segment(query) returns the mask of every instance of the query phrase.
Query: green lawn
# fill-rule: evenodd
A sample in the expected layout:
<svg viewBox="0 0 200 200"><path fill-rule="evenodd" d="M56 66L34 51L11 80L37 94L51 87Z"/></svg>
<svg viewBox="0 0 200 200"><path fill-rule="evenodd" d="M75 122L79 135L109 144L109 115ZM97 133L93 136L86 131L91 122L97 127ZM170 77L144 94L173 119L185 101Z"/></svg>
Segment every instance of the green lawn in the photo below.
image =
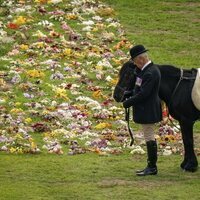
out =
<svg viewBox="0 0 200 200"><path fill-rule="evenodd" d="M40 154L42 155L0 155L0 179L1 183L0 185L1 199L20 200L27 200L31 199L36 200L68 200L72 199L83 200L106 200L111 198L116 200L121 199L125 200L134 199L149 200L154 199L165 200L178 199L185 200L189 199L198 200L200 194L199 187L200 181L199 182L200 172L192 173L186 173L181 171L179 167L181 156L168 156L166 157L160 156L158 161L159 171L158 176L136 177L134 173L136 169L143 167L146 156L132 156L129 154L125 154L118 156L100 157L94 154L89 154L73 156L63 155L61 156Z"/></svg>
<svg viewBox="0 0 200 200"><path fill-rule="evenodd" d="M127 151L120 155L100 156L94 153L89 153L80 155L70 156L66 152L62 155L58 155L48 154L43 152L39 154L14 154L0 153L0 200L96 200L169 200L173 199L182 200L198 200L200 196L200 171L193 173L187 173L182 171L179 166L182 160L182 155L159 156L158 163L158 168L159 172L157 176L139 177L135 176L135 170L142 168L146 165L146 155L132 155ZM199 1L173 0L168 1L126 0L103 0L115 9L116 17L123 26L129 40L133 44L143 44L149 49L150 56L155 63L166 63L185 68L199 67L200 33L200 5ZM36 133L32 136L41 147L43 145L42 140L43 136ZM199 137L200 124L196 122L195 129L195 137ZM11 47L3 46L1 53L3 56ZM40 60L44 59L40 53ZM20 96L16 99L20 101ZM66 9L70 10L70 6ZM50 88L48 92L52 92Z"/></svg>
<svg viewBox="0 0 200 200"><path fill-rule="evenodd" d="M176 0L164 1L156 0L152 1L142 0L128 0L124 1L120 0L105 0L116 9L116 13L118 18L124 26L127 32L128 37L133 44L144 44L148 48L153 61L156 63L165 63L172 64L179 67L186 68L198 68L199 64L198 59L200 47L200 31L199 27L200 23L200 5L199 1Z"/></svg>

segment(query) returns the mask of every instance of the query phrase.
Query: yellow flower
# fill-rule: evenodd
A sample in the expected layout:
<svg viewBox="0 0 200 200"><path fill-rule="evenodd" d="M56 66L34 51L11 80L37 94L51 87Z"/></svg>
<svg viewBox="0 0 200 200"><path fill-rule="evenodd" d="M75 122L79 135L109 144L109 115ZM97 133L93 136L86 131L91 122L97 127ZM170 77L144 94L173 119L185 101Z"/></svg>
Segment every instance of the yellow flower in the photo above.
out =
<svg viewBox="0 0 200 200"><path fill-rule="evenodd" d="M16 101L15 106L20 106L21 104L21 102L17 102Z"/></svg>
<svg viewBox="0 0 200 200"><path fill-rule="evenodd" d="M27 123L31 123L32 121L32 119L30 118L26 118L25 121Z"/></svg>
<svg viewBox="0 0 200 200"><path fill-rule="evenodd" d="M74 55L75 56L79 58L83 58L85 56L84 53L75 52Z"/></svg>
<svg viewBox="0 0 200 200"><path fill-rule="evenodd" d="M13 147L10 148L10 153L15 153L16 151L17 150Z"/></svg>
<svg viewBox="0 0 200 200"><path fill-rule="evenodd" d="M98 70L103 70L103 66L97 65L95 68Z"/></svg>
<svg viewBox="0 0 200 200"><path fill-rule="evenodd" d="M113 79L109 82L113 85L116 85L118 82L118 78L117 79Z"/></svg>
<svg viewBox="0 0 200 200"><path fill-rule="evenodd" d="M22 154L23 153L23 149L18 147L17 146L16 152Z"/></svg>
<svg viewBox="0 0 200 200"><path fill-rule="evenodd" d="M50 136L50 132L46 132L43 134L45 138Z"/></svg>
<svg viewBox="0 0 200 200"><path fill-rule="evenodd" d="M30 77L35 78L43 78L45 75L42 71L38 70L34 70L36 69L27 71L27 75Z"/></svg>
<svg viewBox="0 0 200 200"><path fill-rule="evenodd" d="M15 108L11 110L10 113L19 113L24 111L20 108L19 109Z"/></svg>
<svg viewBox="0 0 200 200"><path fill-rule="evenodd" d="M68 96L67 98L66 90L61 88L56 88L56 90L54 90L56 95L56 97L61 98L65 98L63 99L69 100Z"/></svg>
<svg viewBox="0 0 200 200"><path fill-rule="evenodd" d="M4 86L5 84L5 83L4 79L0 78L0 86Z"/></svg>
<svg viewBox="0 0 200 200"><path fill-rule="evenodd" d="M109 123L108 123L102 122L104 123L100 123L94 127L97 129L99 129L110 128L112 125Z"/></svg>
<svg viewBox="0 0 200 200"><path fill-rule="evenodd" d="M100 91L102 90L98 90L94 92L93 92L92 96L95 98L99 98L103 96L102 92Z"/></svg>
<svg viewBox="0 0 200 200"><path fill-rule="evenodd" d="M25 0L18 0L18 3L23 4L25 4Z"/></svg>
<svg viewBox="0 0 200 200"><path fill-rule="evenodd" d="M68 48L63 50L63 55L66 56L71 56L72 52L72 50Z"/></svg>
<svg viewBox="0 0 200 200"><path fill-rule="evenodd" d="M30 47L28 45L22 44L21 46L20 44L20 49L22 50L26 50Z"/></svg>
<svg viewBox="0 0 200 200"><path fill-rule="evenodd" d="M18 25L19 26L25 24L27 22L27 18L22 16L18 16L20 17L16 17L18 18L14 20L14 23Z"/></svg>
<svg viewBox="0 0 200 200"><path fill-rule="evenodd" d="M121 60L120 60L113 58L112 57L112 61L114 61L117 65L121 65Z"/></svg>
<svg viewBox="0 0 200 200"><path fill-rule="evenodd" d="M15 137L15 139L21 139L22 141L23 137L19 134L16 134Z"/></svg>
<svg viewBox="0 0 200 200"><path fill-rule="evenodd" d="M36 0L33 2L37 3L41 3L42 4L47 3L48 0Z"/></svg>
<svg viewBox="0 0 200 200"><path fill-rule="evenodd" d="M53 3L54 4L62 2L62 0L48 0L46 1L50 4Z"/></svg>
<svg viewBox="0 0 200 200"><path fill-rule="evenodd" d="M67 14L66 18L70 20L75 20L79 17L77 15L73 14Z"/></svg>
<svg viewBox="0 0 200 200"><path fill-rule="evenodd" d="M38 43L34 43L38 49L42 49L44 46L44 42L36 42Z"/></svg>
<svg viewBox="0 0 200 200"><path fill-rule="evenodd" d="M36 143L35 142L31 142L31 149L36 149L37 147Z"/></svg>

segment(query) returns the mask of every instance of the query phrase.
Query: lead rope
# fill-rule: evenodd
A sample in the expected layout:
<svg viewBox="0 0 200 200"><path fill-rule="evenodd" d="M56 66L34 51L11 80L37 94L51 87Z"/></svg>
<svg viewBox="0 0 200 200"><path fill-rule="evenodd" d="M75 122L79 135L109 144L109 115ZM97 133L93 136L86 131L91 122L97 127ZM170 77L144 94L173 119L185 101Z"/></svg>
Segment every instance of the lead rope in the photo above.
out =
<svg viewBox="0 0 200 200"><path fill-rule="evenodd" d="M128 129L131 139L130 146L132 146L134 142L133 132L132 131L130 127L129 123L130 109L129 108L125 108L125 120L127 121L127 125Z"/></svg>

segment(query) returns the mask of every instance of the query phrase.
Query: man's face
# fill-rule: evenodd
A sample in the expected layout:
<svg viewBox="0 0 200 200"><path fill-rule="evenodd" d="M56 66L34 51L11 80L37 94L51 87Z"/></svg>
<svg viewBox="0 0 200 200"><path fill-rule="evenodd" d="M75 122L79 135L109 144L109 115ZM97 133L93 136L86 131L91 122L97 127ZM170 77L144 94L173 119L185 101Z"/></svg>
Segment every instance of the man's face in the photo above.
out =
<svg viewBox="0 0 200 200"><path fill-rule="evenodd" d="M133 61L136 66L140 69L142 69L142 68L144 65L143 58L140 56L138 56L134 58Z"/></svg>

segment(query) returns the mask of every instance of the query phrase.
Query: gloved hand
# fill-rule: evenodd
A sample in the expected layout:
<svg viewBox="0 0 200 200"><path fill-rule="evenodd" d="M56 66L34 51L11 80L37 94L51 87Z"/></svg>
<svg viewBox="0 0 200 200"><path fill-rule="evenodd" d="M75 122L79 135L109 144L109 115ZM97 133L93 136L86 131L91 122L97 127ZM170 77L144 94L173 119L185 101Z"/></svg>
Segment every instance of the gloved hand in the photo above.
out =
<svg viewBox="0 0 200 200"><path fill-rule="evenodd" d="M124 101L123 102L123 106L124 108L128 108L132 106L133 104L132 103L133 97L131 97L129 98Z"/></svg>
<svg viewBox="0 0 200 200"><path fill-rule="evenodd" d="M124 99L126 99L132 96L133 96L134 90L128 90L130 91L125 91L124 94Z"/></svg>

